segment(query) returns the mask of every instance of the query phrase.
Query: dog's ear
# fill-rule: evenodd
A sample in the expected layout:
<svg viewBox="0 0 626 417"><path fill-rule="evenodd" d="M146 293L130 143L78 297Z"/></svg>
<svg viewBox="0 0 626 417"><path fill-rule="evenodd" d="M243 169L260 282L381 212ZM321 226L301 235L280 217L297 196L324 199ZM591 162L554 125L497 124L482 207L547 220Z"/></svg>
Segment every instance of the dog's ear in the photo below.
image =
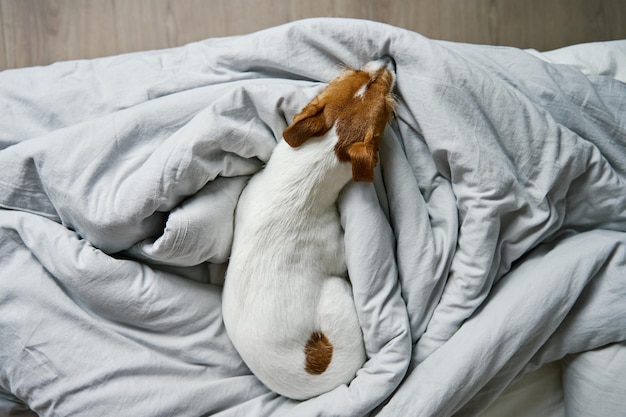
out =
<svg viewBox="0 0 626 417"><path fill-rule="evenodd" d="M371 145L366 142L355 142L348 149L348 154L350 158L352 166L352 176L354 181L369 182L374 182L374 169L378 161L378 158L375 151Z"/></svg>
<svg viewBox="0 0 626 417"><path fill-rule="evenodd" d="M315 100L309 104L298 114L294 118L291 124L284 130L283 135L284 140L292 147L297 147L301 145L310 138L316 136L321 136L330 130L331 126L327 123L324 111L324 106Z"/></svg>

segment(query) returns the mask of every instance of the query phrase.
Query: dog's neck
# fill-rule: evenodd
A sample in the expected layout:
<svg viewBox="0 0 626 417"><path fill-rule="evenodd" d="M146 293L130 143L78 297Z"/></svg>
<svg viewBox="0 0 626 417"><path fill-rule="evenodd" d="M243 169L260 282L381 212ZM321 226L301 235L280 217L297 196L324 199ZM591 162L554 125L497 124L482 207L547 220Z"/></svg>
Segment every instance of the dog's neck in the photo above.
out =
<svg viewBox="0 0 626 417"><path fill-rule="evenodd" d="M318 138L312 138L298 148L292 148L283 141L279 143L265 169L273 171L272 178L275 182L270 186L279 192L276 197L282 199L287 204L295 209L301 209L307 211L318 209L323 210L335 204L340 192L352 177L351 164L337 160L334 150L336 139L334 128L326 134Z"/></svg>

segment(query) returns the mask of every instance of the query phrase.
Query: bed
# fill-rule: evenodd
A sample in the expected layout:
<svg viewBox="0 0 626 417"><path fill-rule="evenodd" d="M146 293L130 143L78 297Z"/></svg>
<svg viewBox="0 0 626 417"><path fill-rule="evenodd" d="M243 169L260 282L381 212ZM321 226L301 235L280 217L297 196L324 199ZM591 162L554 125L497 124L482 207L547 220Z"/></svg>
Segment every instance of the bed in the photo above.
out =
<svg viewBox="0 0 626 417"><path fill-rule="evenodd" d="M299 21L244 36L212 39L174 48L0 72L0 415L47 416L542 416L623 416L626 405L626 41L583 44L547 52L436 41L407 30L370 21L322 18ZM337 203L345 232L346 260L369 359L351 383L302 403L270 393L249 371L230 344L221 319L220 295L229 253L237 198L249 177L262 168L291 118L345 66L356 67L386 54L396 63L398 109L382 140L375 183L350 183Z"/></svg>

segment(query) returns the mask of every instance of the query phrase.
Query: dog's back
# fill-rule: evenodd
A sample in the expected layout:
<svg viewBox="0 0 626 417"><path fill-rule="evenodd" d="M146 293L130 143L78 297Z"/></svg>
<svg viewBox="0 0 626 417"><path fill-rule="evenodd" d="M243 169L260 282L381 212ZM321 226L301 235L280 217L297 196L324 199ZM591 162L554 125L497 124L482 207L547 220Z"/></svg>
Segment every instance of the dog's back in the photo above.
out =
<svg viewBox="0 0 626 417"><path fill-rule="evenodd" d="M241 195L236 213L234 241L223 294L223 312L225 325L232 342L250 369L272 390L295 399L309 398L350 382L365 360L365 351L344 260L343 235L336 206L337 195L351 178L368 181L372 179L379 139L393 109L390 91L393 85L393 75L384 63L377 63L358 71L349 70L336 79L299 114L285 131L284 138L277 146L265 169L253 177ZM342 132L348 123L353 136ZM352 102L356 102L351 113L346 111Z"/></svg>

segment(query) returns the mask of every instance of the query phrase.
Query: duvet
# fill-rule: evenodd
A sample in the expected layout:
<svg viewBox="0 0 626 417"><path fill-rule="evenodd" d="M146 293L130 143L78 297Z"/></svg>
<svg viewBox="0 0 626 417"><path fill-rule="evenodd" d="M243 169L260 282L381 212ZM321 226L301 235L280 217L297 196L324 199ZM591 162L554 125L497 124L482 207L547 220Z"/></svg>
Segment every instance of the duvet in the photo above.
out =
<svg viewBox="0 0 626 417"><path fill-rule="evenodd" d="M182 47L0 72L0 415L83 416L367 416L477 416L520 376L544 364L605 346L623 352L626 330L626 85L610 77L585 75L572 66L551 64L518 49L433 41L407 30L368 21L312 18L244 36L207 40ZM352 383L305 402L288 400L270 392L247 369L227 338L221 318L220 295L232 237L234 208L248 178L262 168L292 117L346 66L355 67L387 54L396 61L398 109L382 141L375 184L349 184L339 200L348 268L368 358ZM616 395L611 401L589 398L585 404L596 415L617 416L626 408L626 397ZM605 369L616 387L626 387L626 374Z"/></svg>

